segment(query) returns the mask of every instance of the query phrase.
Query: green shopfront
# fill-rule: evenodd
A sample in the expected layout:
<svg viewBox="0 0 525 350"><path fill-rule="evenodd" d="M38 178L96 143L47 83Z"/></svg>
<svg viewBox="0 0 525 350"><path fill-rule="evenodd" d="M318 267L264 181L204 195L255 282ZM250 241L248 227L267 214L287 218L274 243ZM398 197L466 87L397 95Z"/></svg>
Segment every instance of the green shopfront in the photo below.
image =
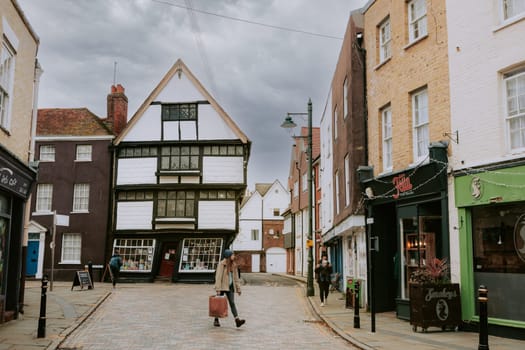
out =
<svg viewBox="0 0 525 350"><path fill-rule="evenodd" d="M464 320L476 322L479 316L477 299L479 286L484 285L488 290L489 333L525 339L525 302L523 301L525 289L525 165L521 165L515 166L502 165L480 169L472 169L455 173L455 203L458 210L458 225L460 244L462 314Z"/></svg>

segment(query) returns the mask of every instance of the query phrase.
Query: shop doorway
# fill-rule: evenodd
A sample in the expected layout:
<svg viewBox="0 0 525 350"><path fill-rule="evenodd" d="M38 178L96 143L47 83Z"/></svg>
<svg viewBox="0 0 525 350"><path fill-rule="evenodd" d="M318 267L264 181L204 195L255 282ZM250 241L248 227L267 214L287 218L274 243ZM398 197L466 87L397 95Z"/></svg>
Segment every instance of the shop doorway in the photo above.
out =
<svg viewBox="0 0 525 350"><path fill-rule="evenodd" d="M178 244L175 242L165 242L162 249L161 260L159 271L159 277L172 277L173 273L176 266L176 255Z"/></svg>

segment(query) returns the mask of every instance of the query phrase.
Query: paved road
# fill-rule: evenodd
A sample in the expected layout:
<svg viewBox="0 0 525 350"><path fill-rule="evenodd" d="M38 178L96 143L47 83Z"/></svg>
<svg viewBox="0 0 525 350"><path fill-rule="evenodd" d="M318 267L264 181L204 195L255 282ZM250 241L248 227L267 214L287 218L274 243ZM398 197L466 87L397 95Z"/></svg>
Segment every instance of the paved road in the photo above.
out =
<svg viewBox="0 0 525 350"><path fill-rule="evenodd" d="M304 289L293 283L287 283L281 278L277 277L273 280L256 276L243 276L247 282L240 297L236 296L237 305L241 317L246 319L246 324L240 328L236 328L232 316L221 320L222 327L213 327L212 319L208 317L208 296L213 293L212 286L207 284L121 284L101 306L60 345L59 349L67 350L78 349L86 350L91 349L115 350L120 349L221 349L323 349L350 349L349 343L337 336L323 324L314 318L304 297Z"/></svg>

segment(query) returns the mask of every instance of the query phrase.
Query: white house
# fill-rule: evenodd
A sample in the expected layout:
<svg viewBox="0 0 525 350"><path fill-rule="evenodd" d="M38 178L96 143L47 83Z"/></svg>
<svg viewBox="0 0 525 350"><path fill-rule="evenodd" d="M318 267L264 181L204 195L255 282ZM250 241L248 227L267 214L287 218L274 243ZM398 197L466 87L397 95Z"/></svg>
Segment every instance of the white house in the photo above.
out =
<svg viewBox="0 0 525 350"><path fill-rule="evenodd" d="M174 281L212 281L216 267L222 256L223 249L229 247L239 230L239 208L246 186L246 174L251 142L222 108L206 90L183 62L179 58L139 108L126 127L115 141L114 154L112 245L113 250L119 249L124 261L121 277L136 280L170 279Z"/></svg>
<svg viewBox="0 0 525 350"><path fill-rule="evenodd" d="M451 129L450 133L452 152L450 163L452 170L449 180L450 248L452 280L461 283L462 319L472 321L477 319L477 291L480 285L487 285L489 298L488 311L491 328L506 326L512 332L524 334L525 324L525 311L522 298L525 281L525 61L525 51L521 44L525 30L525 1L496 0L492 1L454 1L448 0L446 4L449 48ZM468 12L468 21L464 20Z"/></svg>
<svg viewBox="0 0 525 350"><path fill-rule="evenodd" d="M282 214L289 204L289 194L279 181L275 179L274 183L262 184L256 184L256 189L246 197L240 208L239 233L235 239L232 246L240 260L243 271L256 272L286 272L286 252L283 245L283 229L284 219Z"/></svg>

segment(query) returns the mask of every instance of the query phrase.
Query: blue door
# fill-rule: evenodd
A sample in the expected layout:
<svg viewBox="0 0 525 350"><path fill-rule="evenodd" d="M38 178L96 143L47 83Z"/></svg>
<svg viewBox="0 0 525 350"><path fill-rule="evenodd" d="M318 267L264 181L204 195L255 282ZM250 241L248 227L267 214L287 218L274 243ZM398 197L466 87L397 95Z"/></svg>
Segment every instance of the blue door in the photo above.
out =
<svg viewBox="0 0 525 350"><path fill-rule="evenodd" d="M27 253L26 270L26 276L35 276L36 274L38 262L39 242L40 241L28 241Z"/></svg>

